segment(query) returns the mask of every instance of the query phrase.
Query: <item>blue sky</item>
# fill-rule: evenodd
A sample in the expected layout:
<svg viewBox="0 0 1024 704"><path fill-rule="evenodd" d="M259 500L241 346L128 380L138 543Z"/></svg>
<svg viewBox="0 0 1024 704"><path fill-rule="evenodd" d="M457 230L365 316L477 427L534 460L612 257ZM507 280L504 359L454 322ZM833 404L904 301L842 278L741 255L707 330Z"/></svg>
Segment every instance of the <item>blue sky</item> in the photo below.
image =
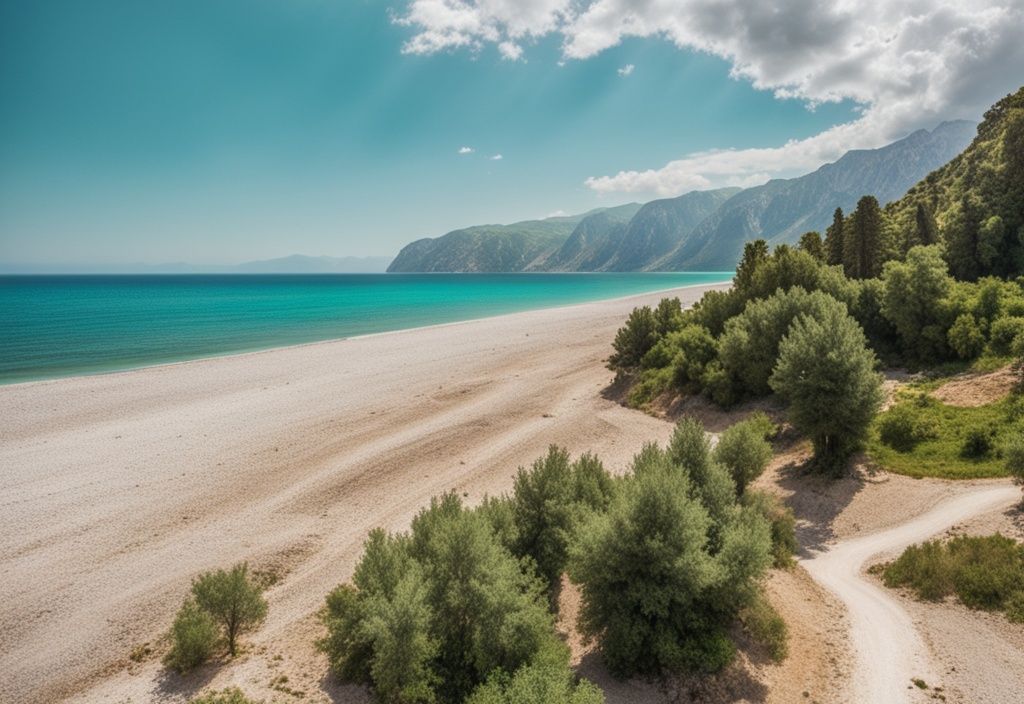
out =
<svg viewBox="0 0 1024 704"><path fill-rule="evenodd" d="M672 160L715 149L752 150L778 148L863 119L865 100L854 93L823 102L801 93L784 99L734 71L736 61L662 35L617 37L614 44L582 59L567 54L565 32L539 31L516 35L524 48L518 61L505 58L492 40L411 53L409 42L431 28L401 19L416 3L357 0L89 2L41 0L0 5L0 261L53 263L232 262L290 254L391 255L410 240L478 222L506 222L681 192L688 181L587 184L587 178L662 169ZM709 185L768 177L759 173L721 173L712 168ZM783 161L769 173L785 175L804 163Z"/></svg>

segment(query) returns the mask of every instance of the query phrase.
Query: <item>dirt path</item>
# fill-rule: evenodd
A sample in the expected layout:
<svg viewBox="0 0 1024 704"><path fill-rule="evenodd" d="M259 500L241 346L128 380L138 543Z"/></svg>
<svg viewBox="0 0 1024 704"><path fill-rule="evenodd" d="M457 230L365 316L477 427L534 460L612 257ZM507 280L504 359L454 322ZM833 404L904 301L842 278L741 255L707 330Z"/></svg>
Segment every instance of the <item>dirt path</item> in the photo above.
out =
<svg viewBox="0 0 1024 704"><path fill-rule="evenodd" d="M941 678L913 621L894 596L865 578L862 571L871 557L892 557L911 544L925 540L975 515L991 511L1019 500L1019 488L1003 485L980 488L944 501L928 512L894 528L837 543L801 562L813 578L840 598L849 611L851 641L857 660L851 685L853 701L898 703L924 701L926 695L911 684L912 678L919 678L932 687L941 684Z"/></svg>

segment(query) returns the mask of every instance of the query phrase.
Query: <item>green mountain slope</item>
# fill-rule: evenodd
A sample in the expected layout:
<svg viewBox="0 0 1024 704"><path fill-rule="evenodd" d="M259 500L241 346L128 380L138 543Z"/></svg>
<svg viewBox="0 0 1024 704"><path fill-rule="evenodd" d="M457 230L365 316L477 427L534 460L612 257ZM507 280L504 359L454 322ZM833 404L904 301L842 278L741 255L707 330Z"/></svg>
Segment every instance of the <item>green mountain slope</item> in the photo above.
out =
<svg viewBox="0 0 1024 704"><path fill-rule="evenodd" d="M642 206L638 202L605 209L588 215L578 222L573 231L559 249L544 260L536 263L533 270L554 271L600 271L615 254L628 224L633 217Z"/></svg>
<svg viewBox="0 0 1024 704"><path fill-rule="evenodd" d="M963 279L973 279L990 274L1005 276L1024 273L1024 87L997 103L987 111L972 143L963 152L916 184L903 197L884 208L891 233L913 245L920 237L918 222L920 208L933 217L946 244L947 257L954 274Z"/></svg>
<svg viewBox="0 0 1024 704"><path fill-rule="evenodd" d="M830 222L835 207L851 210L862 195L873 195L883 203L901 196L914 184L934 169L950 160L970 142L975 125L968 121L944 122L932 131L919 130L905 138L879 149L849 151L838 160L802 177L773 180L761 186L747 189L730 200L697 227L690 237L674 251L645 268L661 270L727 270L735 266L741 256L744 242L762 237L773 244L796 242L801 234L809 230L824 231Z"/></svg>

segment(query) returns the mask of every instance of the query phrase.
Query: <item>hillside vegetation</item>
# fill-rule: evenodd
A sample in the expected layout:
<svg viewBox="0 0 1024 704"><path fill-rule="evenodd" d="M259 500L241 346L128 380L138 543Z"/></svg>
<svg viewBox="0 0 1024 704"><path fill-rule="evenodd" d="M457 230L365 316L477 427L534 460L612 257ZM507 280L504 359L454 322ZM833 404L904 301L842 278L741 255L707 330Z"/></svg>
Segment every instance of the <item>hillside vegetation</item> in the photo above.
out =
<svg viewBox="0 0 1024 704"><path fill-rule="evenodd" d="M781 244L772 251L763 239L746 244L731 291L707 293L692 310L681 311L678 300L664 300L656 309L636 308L617 335L609 366L632 380L629 401L639 407L662 392L703 393L723 407L775 392L789 403L792 423L813 441L816 465L840 472L849 457L875 433L888 448L877 457L899 468L891 453L916 452L920 474L959 475L944 461L927 462L926 450L945 456L954 442L965 458L995 463L966 475L1004 474L1009 470L998 464L1003 448L1022 429L1015 414L998 408L963 410L952 421L939 405L888 411L886 424L922 425L920 442L886 441L885 427L872 431L872 421L881 404L879 362L921 369L969 363L982 357L1007 361L1024 358L1024 263L1017 256L1024 237L1024 162L1017 147L1024 124L1024 88L989 110L971 149L910 193L928 192L933 203L948 205L939 218L924 217L909 224L899 216L912 207L903 201L884 212L873 196L863 196L848 217L838 209L824 239L809 232L797 248ZM958 199L971 198L981 229L970 230L957 215ZM972 434L964 423L972 412L985 427ZM981 258L984 243L999 253L998 262ZM981 236L996 229L1004 233L1001 238ZM965 240L979 244L973 249L963 247ZM973 180L954 175L974 173Z"/></svg>

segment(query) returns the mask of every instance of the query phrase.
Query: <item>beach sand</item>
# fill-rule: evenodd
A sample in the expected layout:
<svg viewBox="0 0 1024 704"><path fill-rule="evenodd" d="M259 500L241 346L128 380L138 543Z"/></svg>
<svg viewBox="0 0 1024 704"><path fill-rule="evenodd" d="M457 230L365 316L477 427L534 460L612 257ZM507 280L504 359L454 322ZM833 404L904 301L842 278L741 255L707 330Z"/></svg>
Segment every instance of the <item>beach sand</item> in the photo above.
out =
<svg viewBox="0 0 1024 704"><path fill-rule="evenodd" d="M634 305L656 302L663 294L648 295L516 314L462 323L148 368L120 373L0 387L0 512L3 528L0 540L0 702L104 701L182 701L214 675L201 675L185 682L157 677L160 642L196 573L245 560L275 583L268 591L270 610L266 625L247 639L251 653L233 668L232 682L265 676L256 661L274 660L274 649L300 640L308 652L318 631L313 615L330 589L349 577L368 531L377 526L400 531L431 496L455 490L475 504L485 494L509 490L516 467L530 463L553 443L598 453L610 467L620 471L645 440L666 441L672 424L622 407L602 395L613 376L604 366L615 331ZM674 290L688 304L713 285Z"/></svg>

